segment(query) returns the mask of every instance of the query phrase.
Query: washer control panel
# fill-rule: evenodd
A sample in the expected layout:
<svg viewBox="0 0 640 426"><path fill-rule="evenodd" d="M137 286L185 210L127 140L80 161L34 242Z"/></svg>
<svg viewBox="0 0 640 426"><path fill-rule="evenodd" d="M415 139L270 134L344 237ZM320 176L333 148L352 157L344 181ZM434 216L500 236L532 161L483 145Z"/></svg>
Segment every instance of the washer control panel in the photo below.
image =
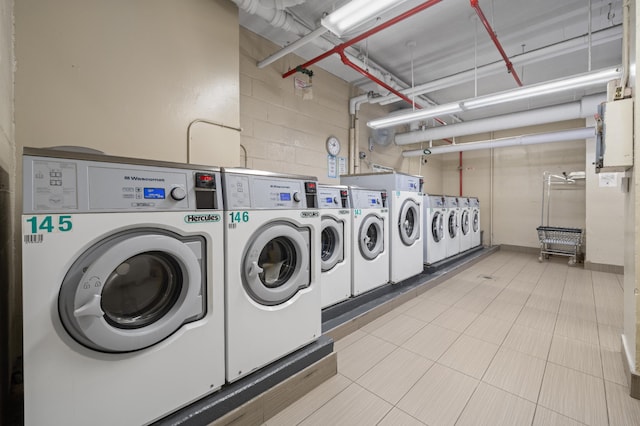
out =
<svg viewBox="0 0 640 426"><path fill-rule="evenodd" d="M249 209L277 209L294 210L312 208L317 208L317 182L300 179L281 177L272 177L233 173L223 173L223 181L226 210Z"/></svg>
<svg viewBox="0 0 640 426"><path fill-rule="evenodd" d="M221 194L218 193L220 175L218 171L193 170L178 168L139 165L47 157L38 157L24 155L23 160L24 195L23 208L25 213L81 212L144 211L161 211L211 209L220 209L222 204Z"/></svg>
<svg viewBox="0 0 640 426"><path fill-rule="evenodd" d="M350 208L349 192L347 187L328 186L318 185L318 202L319 208L326 209L341 209Z"/></svg>
<svg viewBox="0 0 640 426"><path fill-rule="evenodd" d="M355 209L387 208L386 199L388 194L383 190L375 190L356 188L350 188L352 207Z"/></svg>

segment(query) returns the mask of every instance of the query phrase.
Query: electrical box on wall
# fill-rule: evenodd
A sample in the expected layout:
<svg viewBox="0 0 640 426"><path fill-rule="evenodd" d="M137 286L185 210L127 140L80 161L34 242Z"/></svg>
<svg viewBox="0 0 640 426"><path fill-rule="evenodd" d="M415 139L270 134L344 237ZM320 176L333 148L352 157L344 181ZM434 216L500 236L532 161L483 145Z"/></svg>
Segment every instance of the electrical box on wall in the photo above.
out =
<svg viewBox="0 0 640 426"><path fill-rule="evenodd" d="M633 99L629 98L618 101L607 102L600 105L598 109L599 114L596 150L596 173L603 171L610 171L614 172L625 171L633 166Z"/></svg>

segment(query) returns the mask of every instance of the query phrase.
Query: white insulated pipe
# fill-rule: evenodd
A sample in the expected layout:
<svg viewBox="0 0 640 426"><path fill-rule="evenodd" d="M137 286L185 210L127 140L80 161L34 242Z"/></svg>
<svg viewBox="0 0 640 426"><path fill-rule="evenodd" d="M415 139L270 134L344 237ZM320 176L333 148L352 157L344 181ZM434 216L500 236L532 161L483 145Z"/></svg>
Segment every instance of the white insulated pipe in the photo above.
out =
<svg viewBox="0 0 640 426"><path fill-rule="evenodd" d="M262 60L257 63L257 67L261 69L271 64L281 58L303 46L313 41L324 34L328 31L325 27L320 27L315 30L311 32L282 49L275 53Z"/></svg>
<svg viewBox="0 0 640 426"><path fill-rule="evenodd" d="M306 34L308 29L293 19L283 8L289 7L303 3L307 0L293 0L289 1L277 0L268 0L264 1L258 0L232 0L239 8L250 14L259 16L273 26L300 35Z"/></svg>
<svg viewBox="0 0 640 426"><path fill-rule="evenodd" d="M429 149L431 155L487 149L498 148L521 145L530 145L561 142L594 138L595 136L595 127L588 127L545 133L531 134L492 140L439 146L435 147ZM405 158L428 155L427 150L418 149L403 151L402 156Z"/></svg>
<svg viewBox="0 0 640 426"><path fill-rule="evenodd" d="M606 101L606 94L598 94L584 97L579 101L548 107L513 113L443 126L434 127L412 132L396 134L394 141L398 145L406 145L433 140L437 140L487 132L503 130L582 118L590 116L597 112L597 105Z"/></svg>

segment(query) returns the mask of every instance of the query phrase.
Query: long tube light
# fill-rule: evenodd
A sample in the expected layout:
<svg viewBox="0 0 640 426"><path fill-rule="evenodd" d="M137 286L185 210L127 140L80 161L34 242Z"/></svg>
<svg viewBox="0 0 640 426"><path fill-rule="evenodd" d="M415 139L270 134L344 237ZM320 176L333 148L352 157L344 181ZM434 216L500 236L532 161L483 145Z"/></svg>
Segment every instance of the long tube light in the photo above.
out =
<svg viewBox="0 0 640 426"><path fill-rule="evenodd" d="M356 27L370 19L378 15L382 14L406 1L407 0L353 0L321 19L321 25L326 28L339 37L340 37L347 31Z"/></svg>
<svg viewBox="0 0 640 426"><path fill-rule="evenodd" d="M545 133L523 135L499 139L448 145L433 147L426 150L419 149L403 151L402 156L406 158L432 154L432 155L495 148L499 148L520 145L529 145L560 142L593 138L595 137L595 127L587 127L583 128L571 129L553 132Z"/></svg>
<svg viewBox="0 0 640 426"><path fill-rule="evenodd" d="M529 99L540 96L602 84L620 77L621 72L620 67L616 67L579 74L568 78L554 80L547 82L518 88L511 90L488 95L462 101L445 104L408 113L369 121L367 125L373 129L389 127L462 111L481 108L515 101Z"/></svg>

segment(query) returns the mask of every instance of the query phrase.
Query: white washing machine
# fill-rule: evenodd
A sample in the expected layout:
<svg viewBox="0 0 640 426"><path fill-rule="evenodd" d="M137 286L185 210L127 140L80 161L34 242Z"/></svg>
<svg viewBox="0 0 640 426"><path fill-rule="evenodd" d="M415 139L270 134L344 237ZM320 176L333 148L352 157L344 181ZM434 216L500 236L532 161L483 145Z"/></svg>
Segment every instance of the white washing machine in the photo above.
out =
<svg viewBox="0 0 640 426"><path fill-rule="evenodd" d="M445 225L446 256L449 257L456 255L460 252L459 225L459 216L458 198L453 196L445 196L445 205L447 209L447 215Z"/></svg>
<svg viewBox="0 0 640 426"><path fill-rule="evenodd" d="M320 252L321 221L317 203L317 178L254 171L245 169L222 169L225 212L226 332L226 379L232 382L312 342L321 335Z"/></svg>
<svg viewBox="0 0 640 426"><path fill-rule="evenodd" d="M351 198L352 217L352 294L356 296L389 283L389 249L388 245L389 235L389 212L387 206L387 193L383 190L373 190L350 186L349 190Z"/></svg>
<svg viewBox="0 0 640 426"><path fill-rule="evenodd" d="M429 265L437 262L447 257L446 244L446 219L448 210L445 206L445 197L440 195L424 195L424 235L423 239L424 255L424 263Z"/></svg>
<svg viewBox="0 0 640 426"><path fill-rule="evenodd" d="M472 245L472 219L470 203L470 199L467 197L458 197L459 215L459 229L460 253L471 249Z"/></svg>
<svg viewBox="0 0 640 426"><path fill-rule="evenodd" d="M351 213L348 186L318 185L318 200L321 218L321 248L320 252L321 262L321 304L322 308L328 307L351 297Z"/></svg>
<svg viewBox="0 0 640 426"><path fill-rule="evenodd" d="M475 197L470 197L471 219L471 231L472 238L471 247L478 247L481 243L480 220L480 210L479 199Z"/></svg>
<svg viewBox="0 0 640 426"><path fill-rule="evenodd" d="M23 283L24 412L26 425L64 425L69 426L147 424L219 388L224 382L224 298L222 201L219 170L213 168L48 150L25 148L23 159L22 271Z"/></svg>
<svg viewBox="0 0 640 426"><path fill-rule="evenodd" d="M421 224L423 218L422 191L423 177L394 172L388 173L377 173L341 176L341 184L355 185L366 188L378 188L385 189L388 195L389 213L390 268L389 275L390 282L396 283L413 276L419 274L423 271L423 238Z"/></svg>

